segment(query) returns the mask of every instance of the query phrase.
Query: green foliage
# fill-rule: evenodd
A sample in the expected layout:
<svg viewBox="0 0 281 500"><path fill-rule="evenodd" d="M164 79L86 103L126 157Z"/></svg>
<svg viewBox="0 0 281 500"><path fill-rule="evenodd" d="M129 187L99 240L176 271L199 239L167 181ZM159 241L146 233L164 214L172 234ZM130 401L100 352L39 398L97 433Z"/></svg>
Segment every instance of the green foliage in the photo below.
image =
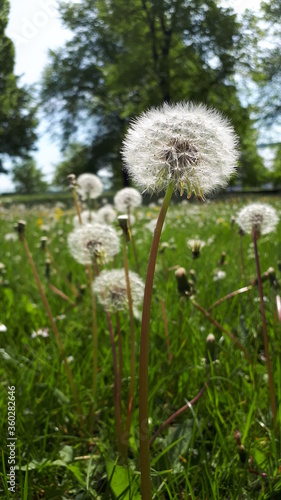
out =
<svg viewBox="0 0 281 500"><path fill-rule="evenodd" d="M241 139L241 162L244 171L253 164L251 177L261 164L255 148L255 135L249 115L249 110L240 103L234 76L243 46L243 33L233 10L220 7L214 0L207 0L203 2L178 0L173 1L129 0L111 0L107 1L85 0L75 4L61 3L61 15L65 26L72 31L74 37L61 49L50 53L50 63L45 70L41 95L48 115L58 120L63 129L63 140L69 142L81 124L90 123L92 131L90 137L91 171L96 172L107 164L111 166L117 181L122 179L120 148L130 118L150 107L159 105L164 101L194 100L215 107L231 118ZM258 174L252 181L258 183ZM242 183L247 176L241 176Z"/></svg>
<svg viewBox="0 0 281 500"><path fill-rule="evenodd" d="M60 163L56 167L55 177L53 181L54 185L59 186L65 187L69 185L69 182L67 178L68 174L75 174L77 177L83 173L88 172L92 170L92 159L90 149L88 146L77 143L73 143L69 145L69 146L65 154L65 159Z"/></svg>
<svg viewBox="0 0 281 500"><path fill-rule="evenodd" d="M281 145L279 145L276 151L276 152L273 163L272 182L275 187L280 187L281 185Z"/></svg>
<svg viewBox="0 0 281 500"><path fill-rule="evenodd" d="M35 116L36 109L31 103L32 97L31 93L19 85L18 79L14 74L14 58L15 60L14 46L11 40L5 36L5 30L8 22L9 6L9 0L3 0L0 5L0 159L2 155L17 156L26 156L33 147L37 137L35 133L35 129L37 125L37 120Z"/></svg>
<svg viewBox="0 0 281 500"><path fill-rule="evenodd" d="M12 172L12 179L15 185L16 192L19 194L30 194L43 193L47 191L48 185L43 179L43 175L40 169L36 167L35 160L28 160L22 163L14 165Z"/></svg>
<svg viewBox="0 0 281 500"><path fill-rule="evenodd" d="M251 57L252 63L250 70L250 74L257 85L255 92L257 94L256 105L256 111L261 122L267 126L280 123L281 115L280 93L281 77L281 52L280 45L281 35L280 22L281 8L279 0L269 0L261 3L261 12L259 16L252 16L252 21L255 25L256 32L258 31L260 35L260 39L254 42L254 47L255 51L253 56Z"/></svg>

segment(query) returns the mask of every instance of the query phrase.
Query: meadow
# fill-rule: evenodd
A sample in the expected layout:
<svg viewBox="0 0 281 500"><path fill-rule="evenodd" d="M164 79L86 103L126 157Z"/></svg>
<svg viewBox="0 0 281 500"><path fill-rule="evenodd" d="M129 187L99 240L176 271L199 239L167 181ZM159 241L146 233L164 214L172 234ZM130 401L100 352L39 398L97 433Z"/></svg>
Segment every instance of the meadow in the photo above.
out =
<svg viewBox="0 0 281 500"><path fill-rule="evenodd" d="M277 410L277 423L274 429L263 340L261 312L253 243L250 235L241 236L234 219L241 208L254 200L269 203L281 215L280 196L230 196L202 203L177 197L169 207L161 239L154 280L150 329L149 360L149 435L155 437L150 447L152 488L154 499L281 499L281 455L280 436L281 364L280 320L276 304L281 274L281 222L275 232L260 237L258 243L261 272L264 276L263 287ZM114 397L114 372L108 317L101 304L97 301L98 367L95 396L93 400L92 299L89 288L89 271L70 254L67 239L73 228L74 209L54 202L44 205L3 204L0 208L0 359L1 444L2 452L0 498L33 499L140 499L138 395L141 306L134 311L136 377L127 463L118 462L115 428ZM144 282L155 222L160 209L158 202L135 208L132 229L140 276ZM122 344L122 414L126 415L130 376L130 323L128 311L109 314L116 346ZM25 236L50 307L77 390L81 409L80 414L67 377L66 363L61 354L22 242L13 227L20 219L26 221ZM16 416L15 493L9 491L8 409L8 387L14 387ZM121 249L111 262L105 264L106 269L125 267ZM128 243L129 270L138 272L132 245ZM179 267L187 270L184 291L175 275ZM183 407L171 422L155 435L160 426ZM217 304L218 300L244 287L250 287ZM111 223L122 240L122 232L116 220ZM202 240L201 248L195 247L191 240ZM47 252L41 240L45 235L47 239Z"/></svg>

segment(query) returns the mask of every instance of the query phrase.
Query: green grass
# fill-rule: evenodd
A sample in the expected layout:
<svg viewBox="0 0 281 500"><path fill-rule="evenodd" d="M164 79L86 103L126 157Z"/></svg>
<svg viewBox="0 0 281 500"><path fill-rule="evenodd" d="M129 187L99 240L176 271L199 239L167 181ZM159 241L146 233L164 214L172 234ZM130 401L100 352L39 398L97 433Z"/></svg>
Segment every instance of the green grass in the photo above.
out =
<svg viewBox="0 0 281 500"><path fill-rule="evenodd" d="M170 206L161 241L169 243L164 254L158 257L155 277L150 330L149 407L151 436L169 416L197 394L210 376L210 384L200 400L160 434L151 446L151 475L155 499L272 499L281 497L280 413L278 420L278 428L274 436L263 350L262 329L257 287L222 304L212 311L213 317L227 330L236 336L254 361L251 366L236 345L197 310L189 298L179 296L174 272L177 265L196 272L196 301L207 310L216 300L247 284L256 276L250 235L242 239L246 269L246 284L241 267L239 234L230 220L247 201L233 197L229 200L200 204L194 203L178 204ZM48 246L60 269L76 286L87 285L86 269L72 259L67 246L67 235L72 229L73 209L61 213L52 208L34 207L19 211L15 204L0 213L0 261L6 265L0 277L0 320L8 329L0 334L0 368L1 438L3 458L1 472L0 498L10 498L7 486L8 455L7 442L7 400L8 386L16 386L16 477L17 491L11 498L85 499L96 498L139 499L140 492L138 406L138 394L136 389L129 450L128 468L117 463L113 400L113 366L106 317L102 307L98 305L99 362L98 381L93 432L87 432L91 403L92 361L91 305L88 287L74 308L49 288L49 282L74 300L74 296L52 265L50 279L45 276L45 253L40 249L41 225L48 225ZM87 425L82 429L61 357L21 242L5 241L5 235L11 232L18 219L26 219L26 237L54 317L67 316L56 321L67 356L74 356L71 365ZM263 294L267 297L266 312L278 409L281 398L281 357L280 326L276 312L275 296L277 292L266 280ZM145 226L160 210L156 207L142 207L137 213L134 230L141 275L144 281L152 234ZM262 273L273 265L280 280L277 262L281 257L281 224L275 232L263 237L258 242ZM125 414L129 382L130 335L128 314L120 313L123 348L123 373L122 388ZM186 240L198 237L207 243L198 259L194 260ZM215 334L216 360L210 365L206 360L206 338L209 333ZM217 281L213 279L222 251L226 251L225 278ZM161 303L162 298L165 302L172 363L169 362ZM135 319L137 363L137 387L140 332L140 319ZM49 326L49 337L31 338L32 332ZM281 203L277 196L262 199L281 211ZM239 429L244 450L239 449L234 434ZM133 251L129 248L130 269L135 270ZM122 267L121 252L111 266ZM112 323L116 330L116 319L113 314Z"/></svg>

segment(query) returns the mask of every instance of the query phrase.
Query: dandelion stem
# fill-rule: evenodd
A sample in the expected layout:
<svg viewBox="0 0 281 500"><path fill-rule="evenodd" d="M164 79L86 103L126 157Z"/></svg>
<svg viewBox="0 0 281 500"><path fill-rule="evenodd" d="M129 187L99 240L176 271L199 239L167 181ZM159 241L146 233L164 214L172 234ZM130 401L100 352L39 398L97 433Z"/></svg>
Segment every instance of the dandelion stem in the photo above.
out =
<svg viewBox="0 0 281 500"><path fill-rule="evenodd" d="M207 381L196 396L190 401L178 410L175 412L163 423L161 425L153 435L149 441L149 445L151 446L160 433L171 423L178 417L197 402L199 400L206 390L210 382L210 377Z"/></svg>
<svg viewBox="0 0 281 500"><path fill-rule="evenodd" d="M136 266L136 270L139 275L139 264L138 257L135 245L134 237L132 233L131 226L131 216L130 209L128 206L128 222L130 234L130 240L134 256Z"/></svg>
<svg viewBox="0 0 281 500"><path fill-rule="evenodd" d="M244 287L234 291L221 298L214 303L210 308L209 306L209 312L213 311L211 310L213 309L225 301L230 299L238 295L248 291L252 289L254 287L251 285Z"/></svg>
<svg viewBox="0 0 281 500"><path fill-rule="evenodd" d="M122 376L123 356L122 351L122 342L121 333L120 320L119 313L120 312L116 311L116 322L117 326L118 344L118 350L119 364L119 368L120 384L121 386Z"/></svg>
<svg viewBox="0 0 281 500"><path fill-rule="evenodd" d="M70 282L61 271L58 266L54 258L48 248L46 247L45 251L56 270L59 274L65 283L72 291L77 299L79 297L79 293L75 286L71 283Z"/></svg>
<svg viewBox="0 0 281 500"><path fill-rule="evenodd" d="M165 330L166 339L168 356L169 364L170 365L171 365L172 359L172 355L170 349L170 344L168 332L168 327L166 313L165 304L165 300L163 299L161 299L162 309L163 318Z"/></svg>
<svg viewBox="0 0 281 500"><path fill-rule="evenodd" d="M93 351L93 363L92 386L92 393L93 403L90 412L90 431L92 428L93 417L94 409L94 404L97 386L98 361L98 343L97 326L96 303L94 293L92 287L92 280L93 282L92 275L91 266L89 263L86 267L89 280L90 290L91 301L92 317L92 329Z"/></svg>
<svg viewBox="0 0 281 500"><path fill-rule="evenodd" d="M152 497L150 472L149 433L148 428L148 377L149 355L149 334L152 294L154 275L158 248L160 240L161 232L170 201L174 190L174 185L170 184L167 189L156 225L149 258L144 295L141 336L140 355L139 396L139 415L140 437L140 456L142 500L151 500Z"/></svg>
<svg viewBox="0 0 281 500"><path fill-rule="evenodd" d="M135 383L135 341L134 324L133 307L129 275L129 271L127 251L126 239L124 235L123 255L124 259L124 265L126 282L126 286L128 301L130 324L130 352L131 350L130 359L130 379L128 399L127 409L126 422L125 430L127 438L127 452L128 450L128 442L130 431L132 415L133 406L133 402Z"/></svg>
<svg viewBox="0 0 281 500"><path fill-rule="evenodd" d="M92 328L93 350L93 363L92 386L92 398L93 402L90 409L89 416L89 428L90 432L92 431L95 400L97 385L98 361L98 337L97 328L96 307L96 303L94 294L92 288L92 275L91 268L90 264L87 264L86 267L89 283L90 293L91 298L92 318ZM73 195L75 206L79 221L79 223L82 227L82 221L80 208L76 191L75 186L73 189Z"/></svg>
<svg viewBox="0 0 281 500"><path fill-rule="evenodd" d="M244 347L243 346L235 336L229 332L221 325L210 315L208 311L207 311L201 306L194 301L192 301L193 305L207 317L211 323L212 323L218 328L235 343L240 350L244 353L245 357L251 365L253 362L251 358Z"/></svg>
<svg viewBox="0 0 281 500"><path fill-rule="evenodd" d="M258 237L257 232L253 227L252 236L253 241L255 256L256 268L257 272L258 286L260 298L260 304L262 320L263 328L264 345L266 358L270 397L274 428L276 426L276 422L277 412L275 396L274 387L274 382L271 367L270 355L269 350L269 344L267 331L267 327L265 313L265 309L263 295L263 289L261 276L260 269L257 242Z"/></svg>
<svg viewBox="0 0 281 500"><path fill-rule="evenodd" d="M24 235L21 235L21 240L23 244L27 257L33 272L43 303L49 318L50 323L58 344L65 366L70 385L73 395L75 401L77 406L77 410L80 417L82 428L84 425L84 421L81 407L79 399L78 394L74 381L73 375L66 355L64 349L61 338L52 314L49 304L42 285L34 262Z"/></svg>
<svg viewBox="0 0 281 500"><path fill-rule="evenodd" d="M115 416L116 434L117 440L118 454L120 459L126 459L126 447L122 440L123 434L122 409L121 404L121 386L119 374L118 369L117 356L112 325L111 319L108 311L106 311L107 320L108 324L113 360L114 380L114 402Z"/></svg>

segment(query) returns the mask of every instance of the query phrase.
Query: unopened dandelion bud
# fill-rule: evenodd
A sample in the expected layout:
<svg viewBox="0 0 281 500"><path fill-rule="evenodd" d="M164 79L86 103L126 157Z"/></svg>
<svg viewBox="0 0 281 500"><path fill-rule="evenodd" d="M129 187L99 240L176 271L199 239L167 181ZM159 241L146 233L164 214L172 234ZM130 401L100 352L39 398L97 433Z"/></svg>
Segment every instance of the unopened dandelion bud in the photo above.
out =
<svg viewBox="0 0 281 500"><path fill-rule="evenodd" d="M42 236L40 242L41 240L41 248L42 250L46 250L47 241L47 237L46 236Z"/></svg>
<svg viewBox="0 0 281 500"><path fill-rule="evenodd" d="M245 463L247 459L247 455L244 445L240 444L237 448L240 459L240 460L243 464Z"/></svg>
<svg viewBox="0 0 281 500"><path fill-rule="evenodd" d="M166 242L164 242L160 244L159 250L159 254L164 254L165 250L169 248L169 244Z"/></svg>
<svg viewBox="0 0 281 500"><path fill-rule="evenodd" d="M88 287L84 284L81 284L79 288L79 292L81 296L82 295L83 296L87 288Z"/></svg>
<svg viewBox="0 0 281 500"><path fill-rule="evenodd" d="M186 270L182 267L179 267L175 272L175 276L177 280L178 292L182 295L189 294L190 292L190 286L188 283Z"/></svg>
<svg viewBox="0 0 281 500"><path fill-rule="evenodd" d="M48 280L50 277L51 263L50 259L46 259L45 264L45 275Z"/></svg>
<svg viewBox="0 0 281 500"><path fill-rule="evenodd" d="M15 224L15 229L18 233L20 238L22 238L24 237L26 222L22 220L21 220L19 221L18 222L16 226Z"/></svg>
<svg viewBox="0 0 281 500"><path fill-rule="evenodd" d="M212 362L213 361L216 359L215 350L216 352L215 337L211 332L207 337L206 340L206 354L207 364L211 358Z"/></svg>
<svg viewBox="0 0 281 500"><path fill-rule="evenodd" d="M221 255L220 259L218 263L219 266L221 266L225 264L226 256L226 252L222 252Z"/></svg>
<svg viewBox="0 0 281 500"><path fill-rule="evenodd" d="M267 272L270 284L272 288L277 289L279 288L279 283L276 274L275 269L272 267L270 267Z"/></svg>
<svg viewBox="0 0 281 500"><path fill-rule="evenodd" d="M128 243L131 239L131 232L129 226L129 219L127 215L121 215L117 218L120 228L122 229L124 237Z"/></svg>
<svg viewBox="0 0 281 500"><path fill-rule="evenodd" d="M69 188L73 189L74 188L76 187L76 178L75 174L72 173L68 175L67 178L69 182Z"/></svg>
<svg viewBox="0 0 281 500"><path fill-rule="evenodd" d="M197 239L193 240L188 240L187 243L190 248L192 252L192 257L193 259L197 259L200 255L201 251L205 245L205 242L201 240Z"/></svg>

